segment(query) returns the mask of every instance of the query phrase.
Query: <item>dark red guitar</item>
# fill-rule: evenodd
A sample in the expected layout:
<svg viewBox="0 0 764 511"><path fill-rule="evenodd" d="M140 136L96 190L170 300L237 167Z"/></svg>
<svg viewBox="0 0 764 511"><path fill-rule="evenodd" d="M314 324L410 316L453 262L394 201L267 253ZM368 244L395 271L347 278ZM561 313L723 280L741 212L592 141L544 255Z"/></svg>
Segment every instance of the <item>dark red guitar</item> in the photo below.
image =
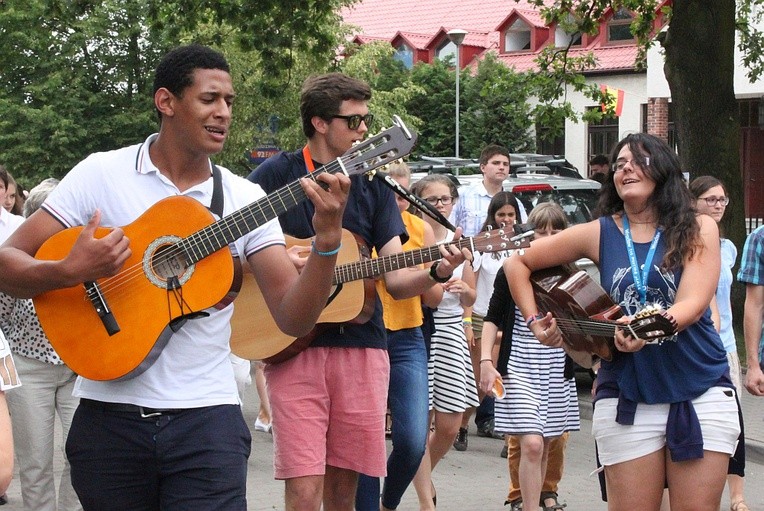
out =
<svg viewBox="0 0 764 511"><path fill-rule="evenodd" d="M631 335L650 342L656 342L671 339L676 331L676 322L665 315L665 311L649 307L640 312L630 323L625 324L615 321L624 316L620 306L614 303L605 290L584 271L571 272L561 266L534 272L531 277L534 292L539 310L544 313L549 312L553 315L562 333L569 355L582 366L587 367L585 358L578 355L593 354L605 360L611 360L615 351L614 336L616 328L622 329Z"/></svg>

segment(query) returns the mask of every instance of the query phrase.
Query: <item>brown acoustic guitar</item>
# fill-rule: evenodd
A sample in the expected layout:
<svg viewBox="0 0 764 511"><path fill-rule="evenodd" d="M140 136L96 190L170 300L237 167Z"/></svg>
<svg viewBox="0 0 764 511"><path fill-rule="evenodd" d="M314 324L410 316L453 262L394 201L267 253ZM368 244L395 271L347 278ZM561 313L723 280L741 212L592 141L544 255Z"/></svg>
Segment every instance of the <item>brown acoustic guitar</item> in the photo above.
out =
<svg viewBox="0 0 764 511"><path fill-rule="evenodd" d="M611 360L615 351L614 336L616 328L623 329L625 333L645 340L649 343L673 339L676 332L676 323L657 307L646 307L627 324L616 322L624 315L619 305L615 304L605 290L583 270L572 272L562 267L555 267L533 272L531 280L539 310L544 313L551 312L563 336L566 352L581 366L588 367L592 366L591 354L607 361Z"/></svg>
<svg viewBox="0 0 764 511"><path fill-rule="evenodd" d="M205 310L220 303L228 294L233 282L234 262L228 246L237 239L278 216L307 198L298 179L243 208L216 221L208 209L192 198L177 195L159 201L132 223L123 227L133 254L116 276L42 293L33 299L43 329L61 359L77 374L93 380L127 379L142 373L154 362L172 334L188 320L206 315ZM354 146L342 156L318 169L309 176L313 179L323 173L363 174L408 154L415 144L416 136L397 118L394 126ZM43 260L62 260L68 254L84 227L73 227L59 232L47 240L36 253L36 258ZM94 237L100 238L109 233L110 228L98 228Z"/></svg>
<svg viewBox="0 0 764 511"><path fill-rule="evenodd" d="M231 343L232 352L242 358L273 363L283 362L305 349L321 330L333 324L344 323L362 324L369 320L374 310L376 292L373 277L395 270L418 265L441 259L440 244L376 258L363 258L367 255L349 231L343 230L343 240L334 274L334 289L316 327L308 335L296 339L281 332L268 311L256 282L250 273L245 273L241 290L234 303ZM513 236L502 229L494 229L472 237L464 238L448 243L458 247L480 252L515 251L531 246L527 235ZM289 244L304 246L309 250L310 240L292 238L287 240Z"/></svg>

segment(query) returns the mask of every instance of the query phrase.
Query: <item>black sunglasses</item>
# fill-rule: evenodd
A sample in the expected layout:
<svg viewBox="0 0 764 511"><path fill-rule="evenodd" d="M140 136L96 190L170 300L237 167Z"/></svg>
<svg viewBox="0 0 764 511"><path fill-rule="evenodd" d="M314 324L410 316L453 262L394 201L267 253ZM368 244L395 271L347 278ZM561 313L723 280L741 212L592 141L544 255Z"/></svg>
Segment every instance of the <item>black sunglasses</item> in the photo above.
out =
<svg viewBox="0 0 764 511"><path fill-rule="evenodd" d="M334 118L338 118L347 120L347 125L350 130L358 130L362 120L365 123L367 128L370 128L372 121L373 123L374 115L369 113L363 116L359 114L349 115L334 115L330 117Z"/></svg>

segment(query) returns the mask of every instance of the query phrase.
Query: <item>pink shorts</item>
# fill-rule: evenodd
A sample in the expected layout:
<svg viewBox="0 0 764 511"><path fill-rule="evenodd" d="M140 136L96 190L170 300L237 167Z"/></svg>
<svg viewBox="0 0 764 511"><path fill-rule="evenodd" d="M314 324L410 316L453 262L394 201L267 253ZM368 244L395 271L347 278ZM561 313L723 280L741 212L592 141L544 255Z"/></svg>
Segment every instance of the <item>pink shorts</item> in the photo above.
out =
<svg viewBox="0 0 764 511"><path fill-rule="evenodd" d="M386 350L357 348L331 348L318 347L307 349L288 361L278 364L267 364L265 368L266 383L272 414L274 449L274 475L277 480L316 475L324 475L326 465L379 477L386 476L385 416L389 376L389 358Z"/></svg>

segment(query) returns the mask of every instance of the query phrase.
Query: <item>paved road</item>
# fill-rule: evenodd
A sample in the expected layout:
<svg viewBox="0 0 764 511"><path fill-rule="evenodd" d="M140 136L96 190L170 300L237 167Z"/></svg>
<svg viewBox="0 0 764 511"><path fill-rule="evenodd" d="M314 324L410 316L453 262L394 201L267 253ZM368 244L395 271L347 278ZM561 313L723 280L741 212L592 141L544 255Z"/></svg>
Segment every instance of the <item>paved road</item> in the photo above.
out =
<svg viewBox="0 0 764 511"><path fill-rule="evenodd" d="M450 451L437 467L433 477L438 495L438 509L447 511L468 510L508 510L503 505L507 493L508 477L506 461L498 456L503 443L499 440L482 438L475 435L473 424L469 441L469 449L464 452ZM582 430L571 435L566 452L565 473L560 486L560 497L570 511L606 510L606 506L600 499L597 478L589 474L595 469L594 444L591 434L591 410L585 388L586 380L585 376L580 394L582 401ZM272 439L269 434L253 431L253 449L249 464L248 496L250 511L283 510L283 483L272 479ZM747 494L749 506L754 511L764 511L764 399L745 394L743 402L748 440ZM249 424L253 426L258 404L253 386L246 395L244 412ZM9 504L1 509L21 511L20 487L16 478L8 492ZM414 490L409 488L399 509L405 511L418 509ZM56 469L60 474L61 456L59 451L56 456ZM726 491L721 510L729 509Z"/></svg>

